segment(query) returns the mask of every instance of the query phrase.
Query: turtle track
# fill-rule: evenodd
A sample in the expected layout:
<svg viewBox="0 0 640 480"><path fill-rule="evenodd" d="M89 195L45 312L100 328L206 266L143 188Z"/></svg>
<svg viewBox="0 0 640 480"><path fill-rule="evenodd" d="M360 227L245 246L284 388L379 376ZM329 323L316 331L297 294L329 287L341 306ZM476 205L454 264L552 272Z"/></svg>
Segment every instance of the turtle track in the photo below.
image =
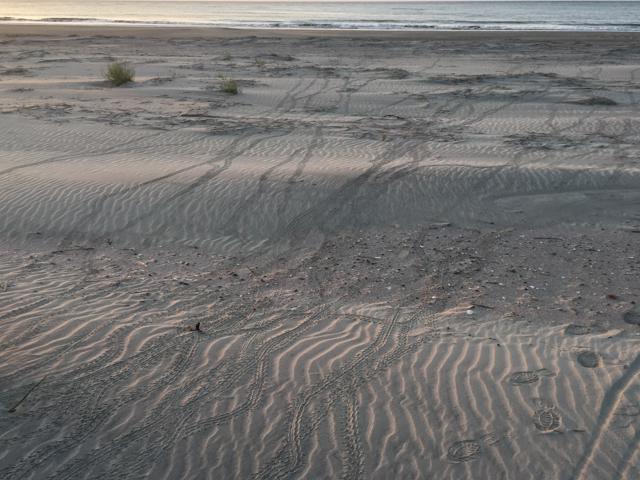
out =
<svg viewBox="0 0 640 480"><path fill-rule="evenodd" d="M382 324L381 330L372 343L355 355L353 360L316 383L309 386L304 392L297 396L290 408L288 434L276 455L253 476L260 479L271 478L289 478L299 470L303 461L302 444L318 427L331 409L338 405L344 396L354 395L356 391L374 377L387 369L406 355L415 351L429 339L432 333L429 332L409 342L408 335L418 314L413 315L411 321L398 324L398 311L396 311L391 320ZM311 401L322 397L322 402L304 421L304 414ZM381 354L395 330L399 331L392 345L388 346L388 352ZM349 443L344 438L342 443Z"/></svg>

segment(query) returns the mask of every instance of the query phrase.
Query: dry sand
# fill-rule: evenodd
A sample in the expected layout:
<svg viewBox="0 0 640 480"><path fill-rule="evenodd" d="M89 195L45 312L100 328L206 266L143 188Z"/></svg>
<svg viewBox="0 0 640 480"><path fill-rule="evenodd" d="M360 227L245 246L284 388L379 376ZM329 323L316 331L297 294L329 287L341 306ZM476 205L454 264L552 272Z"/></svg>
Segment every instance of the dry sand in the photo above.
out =
<svg viewBox="0 0 640 480"><path fill-rule="evenodd" d="M441 479L637 479L640 475L640 197L640 36L627 34L413 33L395 34L12 26L3 26L0 37L0 479L436 478ZM114 59L128 59L138 70L135 84L115 89L104 83L100 72ZM232 97L216 90L220 74L239 79L242 93Z"/></svg>

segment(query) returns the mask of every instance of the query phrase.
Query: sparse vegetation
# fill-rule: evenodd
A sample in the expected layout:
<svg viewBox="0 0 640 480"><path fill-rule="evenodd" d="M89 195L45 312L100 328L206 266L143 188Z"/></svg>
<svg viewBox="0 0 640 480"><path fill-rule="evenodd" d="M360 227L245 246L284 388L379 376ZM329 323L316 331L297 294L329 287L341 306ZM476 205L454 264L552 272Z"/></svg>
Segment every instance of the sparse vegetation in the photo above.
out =
<svg viewBox="0 0 640 480"><path fill-rule="evenodd" d="M11 68L7 69L2 72L1 73L5 75L13 75L18 76L30 74L28 69L21 67L14 67L16 68Z"/></svg>
<svg viewBox="0 0 640 480"><path fill-rule="evenodd" d="M222 59L223 61L227 61L227 62L232 60L231 54L227 53L223 55Z"/></svg>
<svg viewBox="0 0 640 480"><path fill-rule="evenodd" d="M108 65L104 75L106 80L110 82L114 86L118 87L134 81L135 69L125 62L115 62Z"/></svg>
<svg viewBox="0 0 640 480"><path fill-rule="evenodd" d="M259 58L255 58L255 63L259 68L263 68L266 66L266 62L263 59Z"/></svg>
<svg viewBox="0 0 640 480"><path fill-rule="evenodd" d="M224 76L220 76L220 91L228 94L235 95L239 94L239 89L238 84L236 80L232 78Z"/></svg>
<svg viewBox="0 0 640 480"><path fill-rule="evenodd" d="M573 101L568 103L572 103L580 105L593 106L614 106L619 104L617 102L609 98L601 96L595 96Z"/></svg>

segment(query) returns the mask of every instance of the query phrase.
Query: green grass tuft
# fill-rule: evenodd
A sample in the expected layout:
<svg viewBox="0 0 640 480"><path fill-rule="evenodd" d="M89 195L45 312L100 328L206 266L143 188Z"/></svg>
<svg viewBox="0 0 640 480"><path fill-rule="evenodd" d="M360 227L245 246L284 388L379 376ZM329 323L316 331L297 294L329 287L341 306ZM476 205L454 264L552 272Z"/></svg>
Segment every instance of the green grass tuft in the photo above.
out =
<svg viewBox="0 0 640 480"><path fill-rule="evenodd" d="M220 76L220 91L228 94L235 95L239 94L239 89L237 81L232 78L224 76Z"/></svg>
<svg viewBox="0 0 640 480"><path fill-rule="evenodd" d="M110 82L114 86L120 86L134 81L135 69L125 62L115 62L110 64L104 74L106 80Z"/></svg>

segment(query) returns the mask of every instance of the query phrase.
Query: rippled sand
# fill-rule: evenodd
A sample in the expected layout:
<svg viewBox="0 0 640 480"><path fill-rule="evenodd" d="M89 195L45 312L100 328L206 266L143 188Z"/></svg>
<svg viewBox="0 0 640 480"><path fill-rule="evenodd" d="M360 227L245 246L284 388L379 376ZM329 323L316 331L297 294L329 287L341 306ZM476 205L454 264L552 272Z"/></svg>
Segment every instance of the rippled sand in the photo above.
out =
<svg viewBox="0 0 640 480"><path fill-rule="evenodd" d="M636 479L640 474L640 132L639 99L640 37L633 35L450 33L395 34L262 32L172 29L20 27L0 32L0 475L3 479L224 478L391 478ZM115 57L136 65L136 84L111 89L99 73ZM240 80L241 95L227 96L216 89L220 73Z"/></svg>

